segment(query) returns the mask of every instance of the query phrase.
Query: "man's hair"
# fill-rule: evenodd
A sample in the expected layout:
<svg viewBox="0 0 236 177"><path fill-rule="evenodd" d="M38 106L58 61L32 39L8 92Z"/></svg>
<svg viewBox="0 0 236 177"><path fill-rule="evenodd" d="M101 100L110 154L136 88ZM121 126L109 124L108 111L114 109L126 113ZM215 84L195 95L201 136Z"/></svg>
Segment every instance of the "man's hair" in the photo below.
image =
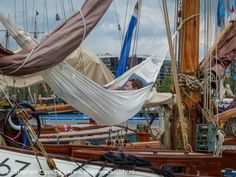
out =
<svg viewBox="0 0 236 177"><path fill-rule="evenodd" d="M143 87L143 83L138 79L130 79L132 80L128 80L132 82L132 87L135 88L139 89Z"/></svg>

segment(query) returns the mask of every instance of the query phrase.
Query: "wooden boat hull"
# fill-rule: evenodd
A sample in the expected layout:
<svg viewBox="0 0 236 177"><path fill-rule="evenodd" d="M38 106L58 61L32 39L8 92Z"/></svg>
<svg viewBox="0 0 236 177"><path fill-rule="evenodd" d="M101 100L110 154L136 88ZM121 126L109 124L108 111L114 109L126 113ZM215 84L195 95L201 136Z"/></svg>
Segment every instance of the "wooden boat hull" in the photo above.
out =
<svg viewBox="0 0 236 177"><path fill-rule="evenodd" d="M37 156L41 166L41 170L38 164L36 158L31 151L25 151L13 148L5 147L0 147L0 176L5 176L30 177L34 176L35 177L40 177L43 175L39 172L45 172L43 176L52 177L57 177L57 173L53 171L48 167L47 162L45 157ZM79 161L75 159L72 161L64 160L66 159L53 158L55 162L57 167L62 173L67 174L71 172L84 162L83 161ZM117 177L124 175L128 177L157 177L162 176L151 173L143 171L129 171L122 169L116 169L112 175L112 176ZM96 176L97 172L101 169L101 165L88 163L83 168L87 171L94 176ZM82 169L80 169L69 177L78 177L76 176L86 177L91 176ZM103 174L111 170L111 167L104 167Z"/></svg>
<svg viewBox="0 0 236 177"><path fill-rule="evenodd" d="M159 149L156 147L145 148L141 147L125 147L121 148L117 147L99 146L68 145L62 146L59 148L55 145L45 145L46 150L50 152L55 152L55 150L60 148L60 153L69 155L73 157L85 159L90 158L100 158L101 155L108 151L117 151L122 149L125 154L133 155L137 156L142 157L153 165L154 167L168 169L175 173L176 176L207 176L217 177L221 176L221 165L222 157L216 157L211 154L199 153L191 153L186 151L168 150Z"/></svg>
<svg viewBox="0 0 236 177"><path fill-rule="evenodd" d="M125 130L125 128L124 127L116 126L92 126L88 127L81 127L76 131L61 132L59 131L56 133L52 133L46 134L42 133L39 138L40 142L45 143L68 143L76 141L83 140L87 141L94 145L104 144L107 139L111 138L115 139L114 137L120 136L120 137L124 136L125 138L129 139L129 141L133 142L137 141L136 132L130 129Z"/></svg>

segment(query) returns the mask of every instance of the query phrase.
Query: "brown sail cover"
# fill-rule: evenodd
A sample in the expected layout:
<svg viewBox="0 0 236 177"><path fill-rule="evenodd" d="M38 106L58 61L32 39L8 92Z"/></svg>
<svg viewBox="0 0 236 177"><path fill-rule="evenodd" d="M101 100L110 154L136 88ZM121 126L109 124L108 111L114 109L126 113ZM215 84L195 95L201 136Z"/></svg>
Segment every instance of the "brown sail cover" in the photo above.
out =
<svg viewBox="0 0 236 177"><path fill-rule="evenodd" d="M223 36L221 36L221 39L213 53L210 59L211 67L211 71L212 71L217 74L218 77L221 78L225 75L225 72L227 68L232 62L236 57L236 24L235 19L232 23L231 26ZM201 64L200 68L203 68L207 62L206 63L207 58L205 58Z"/></svg>
<svg viewBox="0 0 236 177"><path fill-rule="evenodd" d="M0 57L5 56L11 55L14 53L6 49L0 44Z"/></svg>
<svg viewBox="0 0 236 177"><path fill-rule="evenodd" d="M47 36L33 51L31 56L29 51L22 53L11 54L0 47L0 71L5 75L11 75L18 76L30 74L49 68L56 65L63 60L80 45L84 37L86 37L103 15L113 0L87 0L83 5L81 10L83 15L79 12L75 14L66 21ZM28 59L25 63L25 61L28 55ZM84 33L86 29L85 36ZM84 24L85 21L86 27Z"/></svg>

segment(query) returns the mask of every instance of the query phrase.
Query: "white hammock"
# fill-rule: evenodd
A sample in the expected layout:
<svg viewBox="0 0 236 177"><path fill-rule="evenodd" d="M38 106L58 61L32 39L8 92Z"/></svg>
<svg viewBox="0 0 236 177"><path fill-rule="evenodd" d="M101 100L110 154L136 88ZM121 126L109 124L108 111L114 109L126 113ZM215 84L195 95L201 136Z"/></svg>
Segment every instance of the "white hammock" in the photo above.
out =
<svg viewBox="0 0 236 177"><path fill-rule="evenodd" d="M47 70L42 72L42 75L44 79L55 92L56 94L72 106L78 110L86 114L90 117L94 119L100 124L109 124L109 125L122 123L122 122L126 121L140 111L146 99L148 98L149 92L153 86L163 62L165 55L161 57L150 57L121 76L106 86L109 86L115 84L121 86L128 80L130 76L134 73L143 79L147 82L151 82L150 84L138 90L126 91L109 90L97 84L80 73L70 66L64 62L62 62L58 65Z"/></svg>

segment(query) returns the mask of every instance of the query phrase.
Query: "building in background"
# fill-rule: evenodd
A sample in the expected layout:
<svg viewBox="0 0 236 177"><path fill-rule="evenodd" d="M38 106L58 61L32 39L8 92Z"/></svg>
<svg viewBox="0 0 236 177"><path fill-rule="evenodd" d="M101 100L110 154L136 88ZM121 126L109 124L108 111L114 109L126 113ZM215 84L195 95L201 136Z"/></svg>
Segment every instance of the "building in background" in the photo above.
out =
<svg viewBox="0 0 236 177"><path fill-rule="evenodd" d="M99 55L99 57L107 67L111 70L113 74L115 74L117 65L118 63L118 57L110 54L105 54L103 55ZM171 76L171 63L169 59L167 59L164 61L157 79L157 81L161 81L162 80L167 76ZM126 69L129 69L145 60L148 56L146 55L138 56L130 57L128 63L128 68Z"/></svg>

